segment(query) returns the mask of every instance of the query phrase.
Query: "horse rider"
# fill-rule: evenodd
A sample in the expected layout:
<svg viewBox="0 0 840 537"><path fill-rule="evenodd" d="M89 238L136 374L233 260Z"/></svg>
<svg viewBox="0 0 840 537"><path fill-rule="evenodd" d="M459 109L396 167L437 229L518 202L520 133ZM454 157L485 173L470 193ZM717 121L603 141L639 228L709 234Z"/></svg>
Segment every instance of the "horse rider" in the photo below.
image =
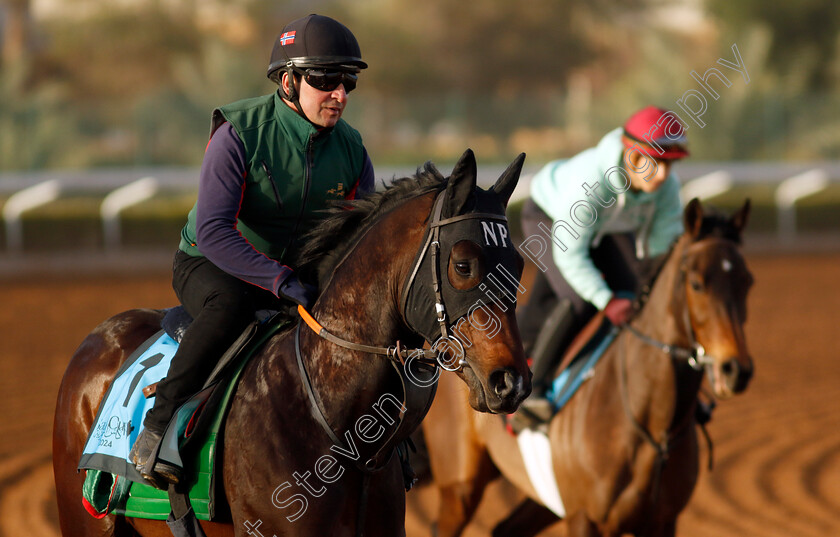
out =
<svg viewBox="0 0 840 537"><path fill-rule="evenodd" d="M687 156L685 129L672 111L648 106L633 114L624 125L606 134L598 144L565 161L559 160L548 163L532 178L530 199L523 206L522 221L524 237L551 232L553 263L544 264L538 272L527 304L517 314L526 352L532 359L533 389L531 396L523 402L515 418L522 424L531 425L547 422L553 414L553 407L546 397L554 369L572 339L600 309L614 326L626 323L633 313L633 304L627 293L635 294L641 277L653 267L655 259L665 253L683 230L678 178L672 170L672 163Z"/></svg>
<svg viewBox="0 0 840 537"><path fill-rule="evenodd" d="M335 200L352 199L375 189L373 167L359 133L341 118L360 71L367 67L354 34L341 23L329 17L313 14L287 24L274 43L267 75L279 88L269 95L237 101L213 110L210 137L201 168L197 201L188 216L173 264L173 287L180 302L194 320L185 333L165 378L157 386L154 406L144 419L144 426L128 457L154 486L181 481L182 469L158 460L151 472L145 466L177 408L202 387L224 350L230 346L260 309L286 310L294 303L308 306L316 297L316 289L301 281L288 263L301 245L300 236L321 218L318 214Z"/></svg>

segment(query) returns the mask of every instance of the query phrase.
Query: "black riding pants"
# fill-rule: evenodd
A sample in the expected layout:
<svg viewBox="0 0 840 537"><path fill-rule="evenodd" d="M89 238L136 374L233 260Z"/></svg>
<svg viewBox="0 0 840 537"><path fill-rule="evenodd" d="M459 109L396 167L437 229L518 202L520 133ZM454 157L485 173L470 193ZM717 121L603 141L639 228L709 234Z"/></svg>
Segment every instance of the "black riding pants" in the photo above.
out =
<svg viewBox="0 0 840 537"><path fill-rule="evenodd" d="M270 292L232 276L219 268L204 257L194 257L178 250L173 265L173 287L179 300L194 320L184 334L166 377L157 386L154 406L148 413L144 421L146 427L160 432L164 429L177 408L202 387L220 358L253 318L256 311L262 309L283 309L287 305Z"/></svg>
<svg viewBox="0 0 840 537"><path fill-rule="evenodd" d="M567 320L568 325L566 341L560 343L560 349L564 349L573 338L597 312L597 308L583 298L571 287L555 264L550 262L545 273L538 268L527 304L517 311L517 322L519 326L526 352L529 353L546 318L560 300L569 300L571 307L571 319ZM642 264L636 259L633 233L605 235L597 246L589 250L594 264L601 272L608 286L614 291L625 291L636 293L642 270ZM527 237L533 235L546 235L537 225L542 222L551 230L552 220L538 205L529 199L523 206L522 217L523 234Z"/></svg>

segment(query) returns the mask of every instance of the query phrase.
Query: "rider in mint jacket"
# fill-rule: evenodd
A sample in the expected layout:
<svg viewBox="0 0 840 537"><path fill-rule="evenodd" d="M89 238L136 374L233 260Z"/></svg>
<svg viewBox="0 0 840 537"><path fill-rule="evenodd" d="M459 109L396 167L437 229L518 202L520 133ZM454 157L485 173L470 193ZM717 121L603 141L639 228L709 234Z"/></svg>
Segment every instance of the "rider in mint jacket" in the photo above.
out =
<svg viewBox="0 0 840 537"><path fill-rule="evenodd" d="M173 266L173 289L193 320L185 332L165 378L157 384L154 406L144 418L144 427L128 455L142 476L159 488L182 481L182 468L151 457L176 409L201 388L225 350L237 339L259 309L286 310L295 303L308 307L315 298L315 289L300 280L289 265L301 245L301 236L316 224L332 200L351 199L374 189L373 168L358 132L341 119L349 94L356 86L358 72L368 66L361 58L360 46L348 28L327 16L311 15L289 23L276 39L267 76L279 86L275 93L226 105L213 112L211 134L201 169L197 202L188 215Z"/></svg>
<svg viewBox="0 0 840 537"><path fill-rule="evenodd" d="M550 162L532 178L530 198L522 208L522 226L526 237L550 235L551 262L542 262L530 291L529 302L516 313L526 352L532 357L532 394L521 406L514 427L547 421L553 415L553 408L545 398L553 371L571 340L600 309L614 325L625 324L632 314L632 301L628 296L636 293L643 273L647 271L652 260L665 253L683 230L679 180L671 170L672 162L688 155L684 128L673 112L650 106L635 113L623 126L606 134L597 145L565 161Z"/></svg>
<svg viewBox="0 0 840 537"><path fill-rule="evenodd" d="M552 258L560 273L579 296L600 310L606 307L613 294L590 255L590 248L597 247L605 236L621 233L633 233L636 258L657 257L666 252L675 238L682 233L682 208L679 197L680 183L675 173L671 171L661 186L653 192L634 191L614 192L607 183L609 179L618 182L623 180L616 173L609 175L608 170L620 165L625 147L622 141L623 129L619 127L603 137L596 147L588 149L566 161L554 161L542 168L533 178L531 184L531 199L553 222L563 220L572 225L579 236L565 235L569 240L562 240L567 249L563 251L559 245L552 242ZM598 215L589 227L575 226L571 215L574 204L584 199L595 207Z"/></svg>

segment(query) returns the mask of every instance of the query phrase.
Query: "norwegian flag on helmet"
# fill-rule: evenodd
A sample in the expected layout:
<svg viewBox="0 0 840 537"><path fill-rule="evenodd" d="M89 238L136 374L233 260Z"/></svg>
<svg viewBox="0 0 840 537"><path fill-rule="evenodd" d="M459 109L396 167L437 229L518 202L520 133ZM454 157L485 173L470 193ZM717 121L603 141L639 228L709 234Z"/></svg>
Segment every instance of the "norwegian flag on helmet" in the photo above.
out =
<svg viewBox="0 0 840 537"><path fill-rule="evenodd" d="M280 41L283 46L294 43L296 31L287 31L280 36Z"/></svg>

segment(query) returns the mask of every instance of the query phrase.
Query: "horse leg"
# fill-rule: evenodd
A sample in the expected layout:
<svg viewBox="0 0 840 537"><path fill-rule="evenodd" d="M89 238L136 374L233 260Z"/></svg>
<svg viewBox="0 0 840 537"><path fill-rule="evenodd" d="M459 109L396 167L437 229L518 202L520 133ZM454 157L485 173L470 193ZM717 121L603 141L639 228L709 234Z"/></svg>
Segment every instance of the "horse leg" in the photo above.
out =
<svg viewBox="0 0 840 537"><path fill-rule="evenodd" d="M527 497L508 517L495 526L492 532L492 537L533 537L539 534L543 530L558 520L558 518L551 510Z"/></svg>
<svg viewBox="0 0 840 537"><path fill-rule="evenodd" d="M601 535L595 523L589 519L585 511L578 511L566 518L568 530L567 533L568 537L598 537ZM611 534L604 534L603 537L615 537Z"/></svg>
<svg viewBox="0 0 840 537"><path fill-rule="evenodd" d="M476 429L475 414L468 404L466 391L454 375L442 375L439 380L436 397L422 425L432 475L440 496L436 536L442 537L459 537L477 508L486 485L500 473L494 465L485 446ZM452 433L459 430L459 434Z"/></svg>
<svg viewBox="0 0 840 537"><path fill-rule="evenodd" d="M435 537L460 537L476 510L487 485L491 480L499 475L499 471L491 461L488 453L484 451L474 463L474 472L470 472L472 478L439 486L440 502Z"/></svg>

